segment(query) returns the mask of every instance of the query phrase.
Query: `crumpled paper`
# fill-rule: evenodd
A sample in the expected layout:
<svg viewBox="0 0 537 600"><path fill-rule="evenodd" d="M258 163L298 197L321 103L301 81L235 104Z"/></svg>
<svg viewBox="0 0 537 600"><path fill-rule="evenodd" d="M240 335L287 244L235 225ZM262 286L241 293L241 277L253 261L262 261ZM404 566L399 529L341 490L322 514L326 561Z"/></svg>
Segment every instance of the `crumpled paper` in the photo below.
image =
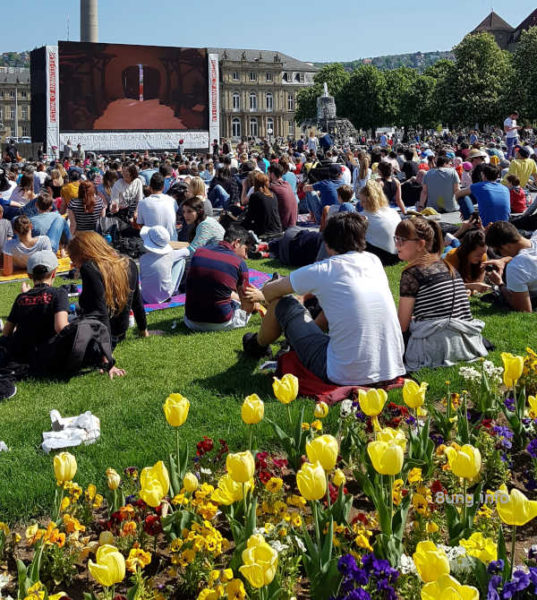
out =
<svg viewBox="0 0 537 600"><path fill-rule="evenodd" d="M0 452L5 451L9 451L9 449L4 441L0 441Z"/></svg>
<svg viewBox="0 0 537 600"><path fill-rule="evenodd" d="M60 412L53 409L50 413L52 431L48 432L43 432L43 439L42 448L45 453L55 450L78 446L82 444L86 445L94 443L100 436L100 420L89 411L74 417L61 417Z"/></svg>

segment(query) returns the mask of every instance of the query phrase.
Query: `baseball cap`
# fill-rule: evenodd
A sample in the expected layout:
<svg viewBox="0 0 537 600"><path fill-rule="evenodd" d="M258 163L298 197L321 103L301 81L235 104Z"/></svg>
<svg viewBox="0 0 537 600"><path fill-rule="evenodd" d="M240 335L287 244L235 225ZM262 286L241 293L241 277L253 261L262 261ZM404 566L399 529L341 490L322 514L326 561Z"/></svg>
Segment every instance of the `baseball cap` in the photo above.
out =
<svg viewBox="0 0 537 600"><path fill-rule="evenodd" d="M43 272L50 273L58 267L58 261L55 253L50 250L42 250L34 253L28 258L27 267L27 272L32 275L37 267L43 267Z"/></svg>
<svg viewBox="0 0 537 600"><path fill-rule="evenodd" d="M143 226L140 233L144 246L148 251L158 254L167 254L173 250L169 243L170 241L170 235L167 229L160 225L158 225L151 227Z"/></svg>

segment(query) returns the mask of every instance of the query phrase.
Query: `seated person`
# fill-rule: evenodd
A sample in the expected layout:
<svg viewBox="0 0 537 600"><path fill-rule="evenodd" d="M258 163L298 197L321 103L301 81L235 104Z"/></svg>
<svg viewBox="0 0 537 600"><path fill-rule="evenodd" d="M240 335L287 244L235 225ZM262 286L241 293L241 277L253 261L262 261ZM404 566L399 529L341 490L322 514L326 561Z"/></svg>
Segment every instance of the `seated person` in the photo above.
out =
<svg viewBox="0 0 537 600"><path fill-rule="evenodd" d="M33 238L32 234L33 227L29 218L25 214L15 218L12 223L13 230L17 237L6 242L3 249L4 256L3 265L3 276L13 275L14 269L26 269L28 258L34 253L43 250L52 250L50 239L43 234Z"/></svg>
<svg viewBox="0 0 537 600"><path fill-rule="evenodd" d="M505 186L509 189L510 199L511 213L520 214L525 213L527 206L527 200L525 192L520 186L520 179L516 175L510 174L505 177Z"/></svg>
<svg viewBox="0 0 537 600"><path fill-rule="evenodd" d="M137 208L136 217L136 222L140 225L144 225L148 227L161 226L167 229L170 239L176 241L177 239L177 233L176 224L178 208L176 200L172 197L163 193L164 185L164 179L160 173L154 173L151 178L150 183L151 194L140 201Z"/></svg>
<svg viewBox="0 0 537 600"><path fill-rule="evenodd" d="M96 190L94 184L89 181L84 181L80 183L78 197L71 200L69 204L67 212L70 225L71 234L74 235L78 231L96 231L98 227L100 218L105 216L106 211L106 207L101 197L96 194Z"/></svg>
<svg viewBox="0 0 537 600"><path fill-rule="evenodd" d="M38 197L36 202L37 214L29 218L32 224L33 236L46 235L50 240L53 253L58 251L62 237L65 244L69 242L72 236L70 230L67 220L57 212L53 210L54 206L52 197L48 192L42 191Z"/></svg>
<svg viewBox="0 0 537 600"><path fill-rule="evenodd" d="M272 240L268 245L270 252L277 257L279 261L285 265L296 267L301 267L323 259L327 257L322 233L297 226L288 228L281 239Z"/></svg>
<svg viewBox="0 0 537 600"><path fill-rule="evenodd" d="M248 205L244 217L241 224L246 230L251 230L258 236L272 236L282 233L282 228L277 199L269 187L269 178L264 174L255 170L253 178L253 193L249 196Z"/></svg>
<svg viewBox="0 0 537 600"><path fill-rule="evenodd" d="M266 284L262 291L249 287L244 294L252 301L267 301L268 309L258 334L248 333L242 338L245 354L256 357L264 356L270 343L275 342L283 332L304 366L323 381L340 385L367 385L391 380L405 373L403 361L404 344L386 274L379 259L365 250L366 220L357 213L339 213L330 218L323 233L324 241L329 258L294 271L291 275ZM314 322L304 306L292 294L315 294L322 311Z"/></svg>
<svg viewBox="0 0 537 600"><path fill-rule="evenodd" d="M4 210L3 206L0 203L0 251L3 257L3 249L7 241L13 238L13 231L11 223L9 220L3 218Z"/></svg>
<svg viewBox="0 0 537 600"><path fill-rule="evenodd" d="M481 229L473 229L465 233L459 247L451 250L446 255L444 260L454 268L461 276L467 290L471 293L482 293L490 290L490 286L485 283L485 263L487 260L487 246L485 242L485 232Z"/></svg>
<svg viewBox="0 0 537 600"><path fill-rule="evenodd" d="M363 214L367 219L368 224L366 234L366 250L378 256L384 266L395 265L399 260L395 246L394 239L395 230L401 219L400 215L394 208L390 207L382 187L377 181L369 180L359 193L360 202L363 208Z"/></svg>
<svg viewBox="0 0 537 600"><path fill-rule="evenodd" d="M0 362L5 365L8 360L24 364L32 364L36 361L37 347L50 340L68 324L69 299L65 289L53 286L58 265L58 261L51 249L34 252L28 259L27 264L28 275L33 281L33 288L24 282L22 286L22 292L15 300L3 330L3 337L0 343L2 352Z"/></svg>
<svg viewBox="0 0 537 600"><path fill-rule="evenodd" d="M185 325L193 331L218 331L244 327L248 322L255 305L244 297L244 290L249 286L249 275L246 263L249 235L245 229L236 225L230 225L222 241L215 245L207 246L197 249L192 258L186 282Z"/></svg>
<svg viewBox="0 0 537 600"><path fill-rule="evenodd" d="M173 248L170 244L170 235L167 229L161 225L156 225L152 227L143 227L140 234L147 252L140 256L140 268L141 290L144 301L149 304L156 304L166 302L177 293L186 264L184 259L187 254L186 249L181 250Z"/></svg>
<svg viewBox="0 0 537 600"><path fill-rule="evenodd" d="M336 205L324 206L319 229L323 232L327 219L338 212L354 212L356 209L352 201L354 194L352 186L344 184L337 188L337 196L338 202Z"/></svg>
<svg viewBox="0 0 537 600"><path fill-rule="evenodd" d="M514 225L507 222L499 221L491 225L486 231L486 244L504 258L496 261L492 260L487 262L498 268L490 273L489 277L492 283L498 286L498 290L509 307L515 311L530 312L537 310L537 232L535 232L530 240L522 237Z"/></svg>
<svg viewBox="0 0 537 600"><path fill-rule="evenodd" d="M396 228L395 242L400 259L409 262L402 274L400 282L399 322L407 343L405 362L408 369L412 371L425 367L449 366L463 360L474 360L487 354L481 334L484 323L472 319L468 297L461 276L439 256L443 247L443 238L439 223L420 217L402 220Z"/></svg>

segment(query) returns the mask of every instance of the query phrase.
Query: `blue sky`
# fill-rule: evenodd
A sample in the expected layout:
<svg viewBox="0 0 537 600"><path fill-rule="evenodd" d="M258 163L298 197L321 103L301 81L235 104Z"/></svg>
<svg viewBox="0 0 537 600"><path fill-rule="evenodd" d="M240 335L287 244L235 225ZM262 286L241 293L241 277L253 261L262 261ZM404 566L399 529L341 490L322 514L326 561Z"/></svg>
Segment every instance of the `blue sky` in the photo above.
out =
<svg viewBox="0 0 537 600"><path fill-rule="evenodd" d="M291 2L260 3L249 1L197 0L100 0L99 13L100 42L179 46L212 46L279 50L303 60L320 61L350 60L364 57L419 51L449 50L485 18L491 8L491 0L450 0L446 2L403 2L396 0L369 2L358 0L335 2L328 0L297 0ZM67 25L69 21L70 40L79 40L79 0L19 0L3 14L4 27L0 39L0 51L21 51L67 39ZM535 0L495 0L492 8L514 28L537 7Z"/></svg>

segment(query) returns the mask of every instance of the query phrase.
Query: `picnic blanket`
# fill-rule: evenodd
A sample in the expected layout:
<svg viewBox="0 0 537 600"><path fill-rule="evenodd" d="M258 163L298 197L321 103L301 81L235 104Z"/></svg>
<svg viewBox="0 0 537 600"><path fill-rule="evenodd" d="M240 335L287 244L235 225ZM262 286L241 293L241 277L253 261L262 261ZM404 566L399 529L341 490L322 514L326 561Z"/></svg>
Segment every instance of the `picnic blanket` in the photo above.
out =
<svg viewBox="0 0 537 600"><path fill-rule="evenodd" d="M185 304L186 295L184 294L179 294L172 297L169 302L157 304L144 304L145 312L148 313L155 311L179 307ZM272 276L269 274L249 268L249 273L250 283L257 288L261 288L266 282L270 280ZM79 294L82 290L82 286L78 285Z"/></svg>
<svg viewBox="0 0 537 600"><path fill-rule="evenodd" d="M26 280L28 279L28 274L22 270L18 270L9 276L0 275L0 284ZM69 257L58 258L59 265L57 271L58 274L65 273L69 272L71 268L71 261Z"/></svg>
<svg viewBox="0 0 537 600"><path fill-rule="evenodd" d="M299 379L299 395L304 396L312 397L319 401L323 401L330 405L337 403L347 398L355 399L358 395L358 390L362 389L379 388L385 389L386 391L402 387L404 383L404 377L398 377L390 381L382 382L369 386L339 386L335 384L326 383L311 372L300 362L295 351L291 350L278 358L277 376L280 377L286 373L292 373Z"/></svg>

